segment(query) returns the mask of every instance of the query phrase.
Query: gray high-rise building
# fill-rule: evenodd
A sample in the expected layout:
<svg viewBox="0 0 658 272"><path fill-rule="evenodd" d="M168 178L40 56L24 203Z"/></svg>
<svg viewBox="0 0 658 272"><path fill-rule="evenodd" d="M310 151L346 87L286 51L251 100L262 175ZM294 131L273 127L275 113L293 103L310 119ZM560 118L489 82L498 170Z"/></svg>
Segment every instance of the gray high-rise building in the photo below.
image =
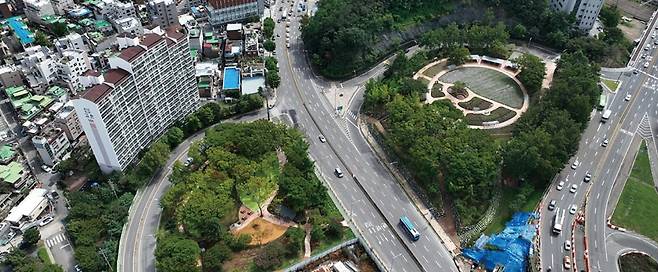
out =
<svg viewBox="0 0 658 272"><path fill-rule="evenodd" d="M152 23L159 26L164 28L178 22L178 15L176 3L174 0L149 0L146 4L148 13L151 19Z"/></svg>
<svg viewBox="0 0 658 272"><path fill-rule="evenodd" d="M574 14L576 19L575 26L582 31L586 32L590 30L593 26L596 20L605 0L550 0L550 7L554 10L560 11L571 14Z"/></svg>

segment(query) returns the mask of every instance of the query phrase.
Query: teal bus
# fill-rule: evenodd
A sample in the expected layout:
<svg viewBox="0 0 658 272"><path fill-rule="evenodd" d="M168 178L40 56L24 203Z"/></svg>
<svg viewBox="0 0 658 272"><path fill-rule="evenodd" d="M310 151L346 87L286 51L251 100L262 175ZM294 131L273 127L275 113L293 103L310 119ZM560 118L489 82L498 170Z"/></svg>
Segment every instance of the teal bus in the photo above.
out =
<svg viewBox="0 0 658 272"><path fill-rule="evenodd" d="M597 108L600 112L602 110L606 107L607 101L607 95L604 93L603 92L600 96L599 103Z"/></svg>
<svg viewBox="0 0 658 272"><path fill-rule="evenodd" d="M400 216L400 222L404 229L413 241L415 241L419 240L420 236L420 234L416 229L410 220L406 216L402 216L401 218Z"/></svg>

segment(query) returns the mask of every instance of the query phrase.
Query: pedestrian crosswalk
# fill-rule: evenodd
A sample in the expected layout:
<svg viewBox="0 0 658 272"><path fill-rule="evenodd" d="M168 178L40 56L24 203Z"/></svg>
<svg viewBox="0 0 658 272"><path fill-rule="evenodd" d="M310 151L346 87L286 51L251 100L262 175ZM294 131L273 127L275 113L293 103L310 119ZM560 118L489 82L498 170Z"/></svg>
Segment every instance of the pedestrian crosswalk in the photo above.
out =
<svg viewBox="0 0 658 272"><path fill-rule="evenodd" d="M68 244L68 243L67 239L64 233L60 233L46 240L46 242L45 242L48 247L52 247L61 243L66 242L63 244Z"/></svg>

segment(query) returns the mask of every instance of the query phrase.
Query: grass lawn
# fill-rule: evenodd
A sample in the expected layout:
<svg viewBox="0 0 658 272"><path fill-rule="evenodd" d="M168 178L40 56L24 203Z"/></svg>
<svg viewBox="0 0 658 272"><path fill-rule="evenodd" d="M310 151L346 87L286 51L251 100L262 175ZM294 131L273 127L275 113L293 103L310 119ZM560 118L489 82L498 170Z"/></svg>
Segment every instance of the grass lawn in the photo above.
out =
<svg viewBox="0 0 658 272"><path fill-rule="evenodd" d="M52 264L52 262L50 258L47 253L47 251L45 247L39 247L37 254L39 258L43 263L48 264Z"/></svg>
<svg viewBox="0 0 658 272"><path fill-rule="evenodd" d="M644 235L653 240L658 242L658 226L655 220L658 216L658 211L655 207L658 202L658 194L653 186L653 183L645 143L643 143L637 156L630 175L625 185L622 193L615 209L612 219L613 224L627 228Z"/></svg>
<svg viewBox="0 0 658 272"><path fill-rule="evenodd" d="M500 205L496 215L492 221L487 227L484 231L484 234L488 235L499 232L503 230L506 222L510 220L512 215L515 211L510 210L509 205L513 200L516 196L519 190L518 188L504 188L502 197L500 201ZM541 199L543 191L534 189L536 190L530 194L526 202L522 207L521 211L533 211Z"/></svg>
<svg viewBox="0 0 658 272"><path fill-rule="evenodd" d="M421 81L424 85L429 85L430 81L424 77L419 77L417 80Z"/></svg>
<svg viewBox="0 0 658 272"><path fill-rule="evenodd" d="M240 202L252 211L257 212L259 211L259 206L257 202L249 196L245 195L240 195Z"/></svg>
<svg viewBox="0 0 658 272"><path fill-rule="evenodd" d="M429 68L424 71L423 74L427 76L432 78L436 75L441 71L447 68L446 62L442 62L437 64L436 64Z"/></svg>
<svg viewBox="0 0 658 272"><path fill-rule="evenodd" d="M433 86L430 93L433 98L437 98L445 96L445 95L442 90L443 86L442 84L437 82Z"/></svg>
<svg viewBox="0 0 658 272"><path fill-rule="evenodd" d="M619 84L619 82L615 80L604 79L602 78L601 80L605 86L609 88L612 91L616 91Z"/></svg>

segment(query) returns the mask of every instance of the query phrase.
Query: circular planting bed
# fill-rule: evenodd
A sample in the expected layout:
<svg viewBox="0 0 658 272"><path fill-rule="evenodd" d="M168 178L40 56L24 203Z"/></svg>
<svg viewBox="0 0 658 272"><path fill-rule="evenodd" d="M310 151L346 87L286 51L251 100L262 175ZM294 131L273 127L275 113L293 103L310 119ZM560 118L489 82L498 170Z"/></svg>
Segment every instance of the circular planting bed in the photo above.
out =
<svg viewBox="0 0 658 272"><path fill-rule="evenodd" d="M448 83L454 83L459 81L464 82L471 91L479 95L492 100L518 109L523 106L524 98L522 90L514 80L507 75L497 70L481 67L460 67L449 71L439 77L440 81Z"/></svg>
<svg viewBox="0 0 658 272"><path fill-rule="evenodd" d="M504 122L512 118L516 115L516 112L503 107L498 107L492 111L488 114L474 114L472 113L466 114L465 118L469 125L478 126L483 126L495 124Z"/></svg>
<svg viewBox="0 0 658 272"><path fill-rule="evenodd" d="M445 95L443 91L442 92L443 86L443 84L437 82L433 85L430 93L431 97L436 98L444 97Z"/></svg>
<svg viewBox="0 0 658 272"><path fill-rule="evenodd" d="M478 97L474 97L469 100L465 102L459 102L458 105L463 108L469 110L476 111L485 110L489 108L493 105L491 102L484 100Z"/></svg>

